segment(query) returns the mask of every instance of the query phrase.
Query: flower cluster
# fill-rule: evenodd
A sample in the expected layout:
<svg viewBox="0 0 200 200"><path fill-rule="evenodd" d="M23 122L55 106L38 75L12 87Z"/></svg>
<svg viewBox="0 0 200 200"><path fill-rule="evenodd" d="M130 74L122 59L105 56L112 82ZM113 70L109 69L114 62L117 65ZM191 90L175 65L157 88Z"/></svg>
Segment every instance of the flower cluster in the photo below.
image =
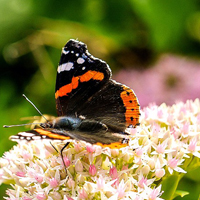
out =
<svg viewBox="0 0 200 200"><path fill-rule="evenodd" d="M200 158L200 102L197 98L195 101L187 101L185 104L181 102L169 107L164 104L160 106L152 105L143 109L141 117L141 126L135 129L130 129L130 146L120 149L111 149L89 144L82 141L73 141L63 152L65 167L59 152L64 144L60 142L52 141L52 145L47 141L35 141L29 142L21 141L8 152L0 159L0 183L11 184L13 189L7 189L7 200L13 200L17 199L28 200L55 200L100 199L106 199L115 200L119 199L150 200L169 199L173 196L177 186L172 184L165 188L168 178L176 174L177 176L185 174L189 166L196 165L193 159ZM173 191L171 187L175 187Z"/></svg>

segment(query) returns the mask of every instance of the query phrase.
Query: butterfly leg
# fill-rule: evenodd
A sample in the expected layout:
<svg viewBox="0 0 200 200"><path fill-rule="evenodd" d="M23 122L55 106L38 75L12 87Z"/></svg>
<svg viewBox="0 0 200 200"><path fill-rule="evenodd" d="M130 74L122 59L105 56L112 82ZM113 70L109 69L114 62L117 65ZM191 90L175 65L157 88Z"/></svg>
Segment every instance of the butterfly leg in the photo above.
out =
<svg viewBox="0 0 200 200"><path fill-rule="evenodd" d="M66 174L67 174L66 166L64 161L63 154L64 149L68 146L70 142L67 142L62 148L60 152L62 160L63 163L65 168Z"/></svg>
<svg viewBox="0 0 200 200"><path fill-rule="evenodd" d="M50 143L54 150L58 153L58 151L52 143L50 141Z"/></svg>

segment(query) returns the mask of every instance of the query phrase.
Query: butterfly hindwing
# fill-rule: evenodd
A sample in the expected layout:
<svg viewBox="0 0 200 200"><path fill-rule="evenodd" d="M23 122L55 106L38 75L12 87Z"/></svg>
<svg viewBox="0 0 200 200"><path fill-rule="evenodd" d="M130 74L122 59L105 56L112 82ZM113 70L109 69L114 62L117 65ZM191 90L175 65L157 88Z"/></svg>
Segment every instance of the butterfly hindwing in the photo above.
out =
<svg viewBox="0 0 200 200"><path fill-rule="evenodd" d="M67 140L68 142L71 140L80 140L93 144L99 145L103 147L118 148L124 147L127 146L128 142L128 137L126 134L114 133L106 130L106 127L103 127L95 128L95 130L91 131L92 126L99 122L91 121L87 121L87 120L80 123L75 130L67 130L55 128L38 128L31 130L23 132L20 132L16 135L11 136L10 138L12 141L27 140L25 141L42 140ZM88 128L85 129L84 128L79 126L83 126Z"/></svg>

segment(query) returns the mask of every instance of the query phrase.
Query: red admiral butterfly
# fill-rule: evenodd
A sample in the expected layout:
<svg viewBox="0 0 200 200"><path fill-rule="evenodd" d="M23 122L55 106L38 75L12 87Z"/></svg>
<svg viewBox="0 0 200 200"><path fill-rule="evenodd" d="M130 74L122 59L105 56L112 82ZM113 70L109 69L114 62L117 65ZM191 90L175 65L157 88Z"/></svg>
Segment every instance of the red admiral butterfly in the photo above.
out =
<svg viewBox="0 0 200 200"><path fill-rule="evenodd" d="M56 106L58 117L51 121L47 121L46 123L41 123L39 128L24 132L21 132L14 136L9 137L12 140L25 140L29 141L39 139L45 139L68 140L73 139L86 141L92 144L96 144L104 147L117 148L128 146L128 137L129 133L124 130L128 127L134 127L139 125L139 121L140 109L137 97L131 89L126 86L116 82L111 79L111 71L108 65L103 61L94 57L89 53L85 44L75 40L69 40L63 49L60 62L57 71L56 90L55 94L56 102ZM66 147L68 143L64 146Z"/></svg>

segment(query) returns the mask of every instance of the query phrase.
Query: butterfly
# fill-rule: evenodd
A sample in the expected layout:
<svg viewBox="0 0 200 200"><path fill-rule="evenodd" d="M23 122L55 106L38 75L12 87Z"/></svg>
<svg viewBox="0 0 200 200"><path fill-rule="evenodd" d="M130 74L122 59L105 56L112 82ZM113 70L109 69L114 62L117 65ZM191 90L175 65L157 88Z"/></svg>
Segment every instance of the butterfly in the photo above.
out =
<svg viewBox="0 0 200 200"><path fill-rule="evenodd" d="M129 134L126 130L127 127L135 127L139 125L140 107L138 100L133 90L126 86L111 79L112 73L107 63L98 58L96 58L89 53L85 44L79 41L71 39L67 43L62 49L61 58L57 70L56 88L55 90L56 108L58 117L50 121L43 123L38 127L28 131L20 132L16 135L10 137L11 140L26 140L28 141L41 139L62 140L68 141L72 140L81 140L93 144L99 145L103 147L120 148L127 146L129 141ZM67 142L61 151L67 146L69 142Z"/></svg>

